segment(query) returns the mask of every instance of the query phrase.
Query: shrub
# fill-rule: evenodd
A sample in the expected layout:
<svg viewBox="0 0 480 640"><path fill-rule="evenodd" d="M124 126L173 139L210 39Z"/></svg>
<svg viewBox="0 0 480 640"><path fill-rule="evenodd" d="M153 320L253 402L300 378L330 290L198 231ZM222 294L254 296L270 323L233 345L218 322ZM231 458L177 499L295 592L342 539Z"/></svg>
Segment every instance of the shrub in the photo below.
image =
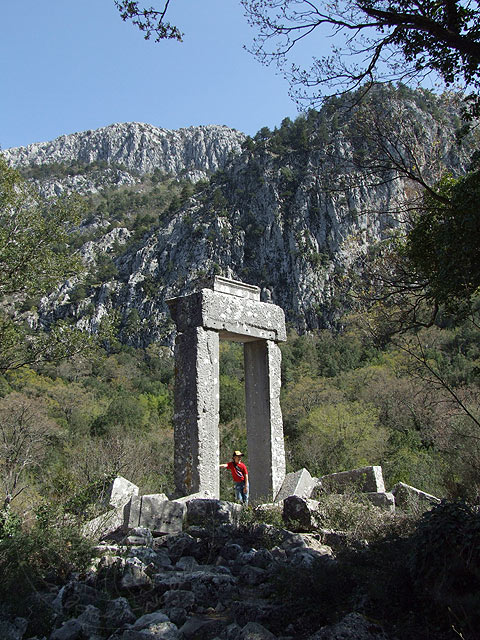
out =
<svg viewBox="0 0 480 640"><path fill-rule="evenodd" d="M0 573L2 577L0 584L0 596L4 601L18 606L29 594L40 590L49 584L61 584L75 571L84 571L88 566L92 557L92 543L81 535L78 524L71 519L66 519L58 508L48 504L44 504L37 508L34 522L30 526L25 522L11 534L0 539Z"/></svg>
<svg viewBox="0 0 480 640"><path fill-rule="evenodd" d="M412 539L412 546L409 561L412 577L418 590L426 605L436 611L439 618L443 618L446 625L452 625L462 638L475 638L480 622L480 509L462 501L444 502L425 513L420 520Z"/></svg>

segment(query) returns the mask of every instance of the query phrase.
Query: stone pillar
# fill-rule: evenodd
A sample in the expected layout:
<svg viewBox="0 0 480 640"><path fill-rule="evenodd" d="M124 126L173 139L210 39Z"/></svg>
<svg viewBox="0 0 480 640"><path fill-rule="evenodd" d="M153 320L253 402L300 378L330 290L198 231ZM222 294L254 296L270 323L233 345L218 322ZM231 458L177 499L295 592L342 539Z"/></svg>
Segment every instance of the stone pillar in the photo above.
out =
<svg viewBox="0 0 480 640"><path fill-rule="evenodd" d="M175 443L174 464L175 486L180 496L207 490L215 497L219 498L219 337L218 332L194 326L177 335L175 347L175 393L174 438Z"/></svg>
<svg viewBox="0 0 480 640"><path fill-rule="evenodd" d="M252 499L260 499L264 501L272 501L280 489L285 476L285 457L283 433L283 425L280 402L281 371L281 353L277 344L270 340L260 340L244 343L245 373L246 416L249 473Z"/></svg>

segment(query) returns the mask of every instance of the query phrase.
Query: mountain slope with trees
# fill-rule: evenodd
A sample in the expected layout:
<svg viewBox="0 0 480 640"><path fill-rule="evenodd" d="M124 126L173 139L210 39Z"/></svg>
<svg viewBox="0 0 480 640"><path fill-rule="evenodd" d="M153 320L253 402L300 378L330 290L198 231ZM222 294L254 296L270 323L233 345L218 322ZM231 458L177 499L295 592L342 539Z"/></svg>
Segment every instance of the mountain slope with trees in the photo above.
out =
<svg viewBox="0 0 480 640"><path fill-rule="evenodd" d="M312 111L293 122L286 119L276 131L261 130L253 139L245 138L242 153L233 158L206 183L183 182L158 170L129 187L99 191L88 200L89 213L75 240L92 267L84 279L73 278L39 305L39 324L61 318L95 332L105 314L115 314L123 340L140 346L172 335L165 299L186 294L206 278L217 273L255 284L270 291L273 301L283 307L291 324L300 331L334 325L349 285L348 268L374 244L407 226L413 210L419 207L412 201L426 186L435 184L445 170L460 178L469 169L476 142L475 131L459 145L454 132L462 125L458 115L461 105L455 95L437 97L428 92L378 87L367 102L352 109L349 102L333 98L320 112Z"/></svg>

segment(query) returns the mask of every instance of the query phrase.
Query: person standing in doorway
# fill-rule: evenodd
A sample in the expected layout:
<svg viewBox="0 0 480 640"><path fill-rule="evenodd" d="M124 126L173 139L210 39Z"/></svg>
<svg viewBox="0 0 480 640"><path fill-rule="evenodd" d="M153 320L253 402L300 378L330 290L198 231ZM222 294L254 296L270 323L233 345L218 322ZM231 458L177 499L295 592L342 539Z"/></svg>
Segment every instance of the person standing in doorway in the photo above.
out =
<svg viewBox="0 0 480 640"><path fill-rule="evenodd" d="M249 492L249 488L248 471L246 465L241 460L243 454L241 451L235 450L232 456L232 461L226 463L220 464L220 468L225 468L230 470L233 478L236 497L237 500L247 506L248 506Z"/></svg>

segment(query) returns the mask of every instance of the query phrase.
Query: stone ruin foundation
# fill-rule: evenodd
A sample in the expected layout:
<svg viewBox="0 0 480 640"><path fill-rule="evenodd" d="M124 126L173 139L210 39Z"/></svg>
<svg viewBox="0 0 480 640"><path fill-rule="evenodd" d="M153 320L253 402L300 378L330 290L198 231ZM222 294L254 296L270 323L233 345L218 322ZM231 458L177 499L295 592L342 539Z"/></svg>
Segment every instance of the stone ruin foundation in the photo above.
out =
<svg viewBox="0 0 480 640"><path fill-rule="evenodd" d="M267 501L277 496L285 476L285 458L282 415L280 406L281 354L278 343L286 340L285 320L283 310L274 304L260 301L260 288L216 276L212 286L186 296L170 299L167 303L178 331L175 344L175 398L174 431L175 444L174 465L176 491L180 496L207 491L215 498L219 498L219 339L225 339L244 343L246 419L250 494L253 499Z"/></svg>

